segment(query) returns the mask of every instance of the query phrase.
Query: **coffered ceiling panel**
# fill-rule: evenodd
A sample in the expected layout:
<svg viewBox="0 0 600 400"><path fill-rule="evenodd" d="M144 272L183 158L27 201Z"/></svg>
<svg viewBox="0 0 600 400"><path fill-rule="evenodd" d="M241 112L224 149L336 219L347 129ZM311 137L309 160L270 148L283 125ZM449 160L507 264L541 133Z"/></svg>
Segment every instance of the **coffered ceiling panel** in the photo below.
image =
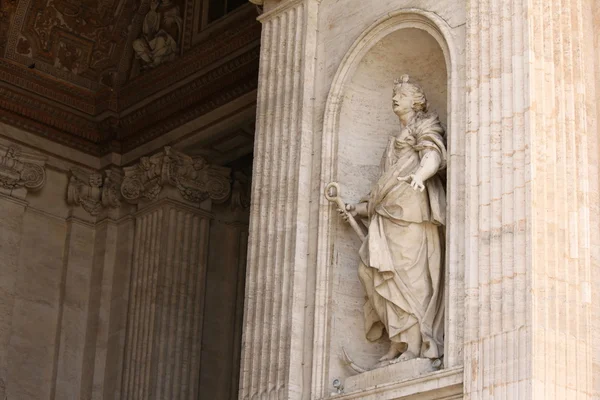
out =
<svg viewBox="0 0 600 400"><path fill-rule="evenodd" d="M123 153L245 94L255 90L257 81L260 31L255 8L242 2L195 0L0 0L0 120L94 155L101 155L111 152ZM211 21L206 17L209 6L222 8Z"/></svg>

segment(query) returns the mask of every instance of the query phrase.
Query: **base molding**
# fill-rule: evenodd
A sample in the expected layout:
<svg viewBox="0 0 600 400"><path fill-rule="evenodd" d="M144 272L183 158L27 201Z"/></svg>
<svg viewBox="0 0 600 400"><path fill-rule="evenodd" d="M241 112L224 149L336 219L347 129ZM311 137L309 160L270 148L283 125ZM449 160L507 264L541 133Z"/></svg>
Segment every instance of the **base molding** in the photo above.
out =
<svg viewBox="0 0 600 400"><path fill-rule="evenodd" d="M414 399L425 400L442 400L463 399L463 367L456 367L456 368L440 370L418 378L412 378L392 383L377 385L364 389L357 390L349 393L334 394L327 399L344 400L356 399L367 400L410 400Z"/></svg>

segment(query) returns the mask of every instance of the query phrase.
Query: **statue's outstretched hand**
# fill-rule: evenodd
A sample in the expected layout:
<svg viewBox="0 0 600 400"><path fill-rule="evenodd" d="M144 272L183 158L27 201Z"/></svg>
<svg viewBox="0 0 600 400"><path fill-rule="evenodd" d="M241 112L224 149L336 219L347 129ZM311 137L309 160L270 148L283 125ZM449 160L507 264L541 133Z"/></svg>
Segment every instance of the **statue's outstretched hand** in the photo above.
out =
<svg viewBox="0 0 600 400"><path fill-rule="evenodd" d="M403 177L397 177L398 181L405 181L409 183L411 187L415 190L419 190L423 192L425 188L423 180L418 174L411 174L411 175Z"/></svg>

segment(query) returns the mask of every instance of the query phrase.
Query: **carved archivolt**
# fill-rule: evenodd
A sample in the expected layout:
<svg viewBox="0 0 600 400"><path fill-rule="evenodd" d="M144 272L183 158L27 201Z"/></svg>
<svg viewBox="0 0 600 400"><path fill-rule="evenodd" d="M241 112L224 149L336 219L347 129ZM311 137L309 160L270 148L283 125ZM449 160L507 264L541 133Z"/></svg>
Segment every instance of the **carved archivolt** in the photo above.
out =
<svg viewBox="0 0 600 400"><path fill-rule="evenodd" d="M0 187L9 190L24 188L29 191L35 191L41 189L45 183L46 177L44 168L45 162L45 157L38 156L33 154L22 152L19 147L14 146L6 147L0 145Z"/></svg>
<svg viewBox="0 0 600 400"><path fill-rule="evenodd" d="M135 203L142 199L152 200L156 198L164 186L168 184L177 188L184 199L193 202L199 203L209 198L216 203L221 203L227 200L231 194L230 173L229 168L210 165L202 156L192 157L177 151L169 147L165 147L164 152L156 154L150 157L142 157L139 163L133 166L124 168L125 177L121 187L121 193L124 199L130 202Z"/></svg>

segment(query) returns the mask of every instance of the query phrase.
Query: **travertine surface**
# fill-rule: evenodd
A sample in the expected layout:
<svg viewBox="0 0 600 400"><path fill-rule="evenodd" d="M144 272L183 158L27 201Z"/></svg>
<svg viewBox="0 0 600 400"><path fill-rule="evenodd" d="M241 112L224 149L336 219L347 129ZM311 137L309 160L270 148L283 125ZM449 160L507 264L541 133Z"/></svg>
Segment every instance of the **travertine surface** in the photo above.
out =
<svg viewBox="0 0 600 400"><path fill-rule="evenodd" d="M128 322L122 395L123 400L198 398L201 335L203 318L209 214L205 211L166 198L140 210L136 216L136 232L132 264L131 291L129 302Z"/></svg>
<svg viewBox="0 0 600 400"><path fill-rule="evenodd" d="M464 393L466 398L592 398L598 395L598 335L600 313L595 305L600 285L598 231L598 91L599 86L598 3L591 0L515 2L499 0L457 2L435 1L346 1L343 7L336 1L265 1L263 5L263 53L259 100L257 163L252 221L250 253L258 252L249 276L267 283L249 283L247 295L256 309L247 309L245 352L269 361L274 349L257 339L257 334L286 337L286 332L255 312L290 298L307 306L301 316L290 309L292 327L299 317L305 328L291 331L303 337L303 345L297 346L293 335L283 359L290 371L304 371L302 380L290 372L289 377L271 381L267 364L260 361L242 370L242 398L265 398L274 393L287 398L323 398L332 393L331 379L347 377L336 343L353 349L359 361L374 360L383 350L373 352L360 342L362 291L353 276L358 242L351 231L334 221L335 209L321 195L330 181L340 181L348 201L356 201L375 178L378 154L382 151L391 121L378 114L378 88L395 66L419 65L416 73L431 75L448 94L437 102L444 109L448 128L449 167L448 172L447 304L445 369L464 365ZM283 249L307 249L307 256L292 262L290 275L305 278L306 288L291 287L289 294L279 295L268 266L277 259L278 247L269 247L271 235L287 229L268 218L280 202L295 204L298 198L278 197L278 182L268 166L286 165L294 159L276 150L278 141L291 132L301 132L312 152L310 208L292 221L297 237L307 238L307 242L289 242ZM290 104L296 104L286 83L297 61L284 55L289 36L279 34L292 9L314 9L299 33L305 50L300 68L304 90L312 102L298 101L298 119L310 119L310 129L296 131L279 122ZM408 40L414 27L435 39L443 56L413 34L413 40ZM301 170L286 177L299 187L304 180ZM375 395L388 398L383 388ZM419 43L419 49L409 50L413 43ZM424 383L415 379L414 388Z"/></svg>
<svg viewBox="0 0 600 400"><path fill-rule="evenodd" d="M461 126L461 103L448 101L458 97L462 89L460 48L445 42L464 38L464 10L454 4L427 4L436 13L402 8L417 7L421 2L396 1L372 2L353 1L341 7L331 2L301 1L269 2L264 3L262 61L258 103L256 155L251 219L242 376L240 398L320 398L332 392L331 379L349 375L341 361L339 344L352 344L359 360L372 360L382 355L361 337L363 295L355 272L356 259L347 260L359 245L333 240L329 205L322 196L324 186L335 179L345 160L367 160L358 165L352 179L374 174L388 135L394 128L393 119L377 112L381 100L389 107L389 84L403 72L394 70L395 64L410 67L415 74L436 71L432 78L447 95L435 98L437 105L445 108L441 112L453 132ZM425 51L436 56L419 68L406 62L391 36L386 43L383 38L403 28L421 28L426 43L438 43L440 50L428 46ZM453 266L448 297L454 307L447 318L460 320L463 306L457 302L462 300L460 243L455 243L449 262ZM462 323L456 322L451 328L455 342L449 344L449 365L462 365ZM337 135L354 134L357 139L349 151L359 152L355 158L338 148ZM354 97L345 90L362 60L366 60L363 68L365 79L356 81ZM460 220L461 187L458 183L448 196L458 209L451 218ZM461 162L460 135L452 138L451 162ZM370 179L362 179L362 187L350 187L349 200L358 200L359 193L368 190ZM352 103L362 104L362 108L347 108L344 115L354 120L341 119L338 109ZM300 148L288 146L289 152L283 152L289 139L301 138ZM360 136L360 128L366 124L361 116L372 124L367 134ZM370 135L373 131L382 133L379 142L372 143ZM289 25L301 11L303 24ZM284 257L282 275L276 270L282 253ZM377 80L378 94L371 84L368 73ZM292 279L293 286L281 288L279 283ZM460 166L451 180L461 180ZM296 57L297 45L301 45L305 52ZM447 74L451 77L450 84L442 85ZM451 233L459 232L460 227L454 224ZM271 309L281 310L281 314L272 315ZM345 130L338 127L338 122L347 124ZM385 45L396 55L389 57ZM372 36L363 32L371 26ZM288 253L296 255L287 262ZM372 49L371 59L364 56ZM290 50L291 34L295 39Z"/></svg>
<svg viewBox="0 0 600 400"><path fill-rule="evenodd" d="M118 216L105 217L95 226L94 219L87 213L80 214L68 207L64 199L68 182L68 169L75 166L66 161L40 154L37 150L3 140L2 145L9 148L21 147L21 154L30 154L29 159L45 160L43 183L36 191L5 190L0 197L0 206L3 214L1 231L2 239L0 270L2 285L0 300L3 309L0 331L0 397L11 399L91 398L113 398L120 389L118 376L122 361L119 357L123 348L124 328L123 319L119 317L119 303L127 298L128 257L127 236L132 226ZM5 166L20 166L17 162Z"/></svg>
<svg viewBox="0 0 600 400"><path fill-rule="evenodd" d="M346 200L357 201L375 178L379 157L396 122L388 111L390 81L406 72L424 85L448 130L445 357L442 371L337 395L338 399L457 398L599 398L600 390L600 228L598 116L600 112L600 7L596 0L467 0L265 0L253 185L239 399L319 399L332 397L334 377L344 381L351 373L340 359L341 344L362 364L369 364L385 352L386 342L373 346L363 338L362 309L363 293L355 271L357 240L337 219L322 190L334 179L342 183ZM198 218L198 206L176 196L183 194L169 183L155 203L142 201L137 215L124 201L120 208L108 206L95 180L88 177L110 164L133 163L175 140L193 141L191 132L217 122L221 112L182 127L122 157L95 159L0 123L1 166L14 165L7 149L18 143L32 157L22 161L42 167L46 177L31 184L16 170L2 175L0 195L0 400L121 399L123 377L136 398L161 398L151 391L147 359L160 352L148 345L169 337L169 367L186 365L187 349L198 346L199 333L185 327L201 314L192 307L167 310L181 325L179 331L166 323L152 324L149 318L158 296L139 289L197 290L190 285L162 285L134 278L137 305L129 303L132 257L139 248L135 271L152 272L151 254L163 256L176 247L167 243L163 252L152 252L152 240L162 237L145 216L168 212L166 204L175 202L184 222ZM228 349L226 361L207 351L198 375L220 396L233 396L226 388L238 349ZM221 274L243 270L230 253L222 271L212 255L206 270L219 281L210 293L240 291ZM235 342L236 321L218 320L218 310L237 310L240 302L224 302L207 313L218 329L205 337L215 341L219 331L232 333L224 342ZM192 392L197 381L175 368L159 376L168 380L172 396ZM184 176L197 184L195 162L183 156ZM218 226L217 237L235 238L244 227ZM183 239L193 240L194 233L168 221ZM176 271L195 271L192 264L177 262ZM70 176L72 167L85 171ZM166 386L159 378L151 384Z"/></svg>
<svg viewBox="0 0 600 400"><path fill-rule="evenodd" d="M432 366L431 360L418 358L390 365L347 378L344 383L343 390L346 394L370 388L374 386L393 383L402 380L414 379L432 372L436 370Z"/></svg>
<svg viewBox="0 0 600 400"><path fill-rule="evenodd" d="M224 201L230 197L229 169L207 165L202 158L163 149L157 175L153 169L142 181L154 189L155 201L139 200L139 211L121 195L122 169L115 167L100 171L92 167L72 163L67 158L19 145L2 137L0 144L0 310L0 398L27 400L75 399L178 398L197 393L202 385L215 393L215 399L231 399L232 387L237 387L241 329L242 294L236 294L242 288L247 224L242 193L237 193L238 209L233 220L238 241L228 245L219 242L209 249L209 220L215 216L209 212L211 201ZM237 292L229 299L229 308L216 308L211 318L222 317L225 322L201 329L203 298L209 297L211 306L228 304L213 292L208 297L203 285L209 250L213 251L211 269L220 273L211 277L217 287L228 280ZM219 380L200 381L200 360L207 364L214 360ZM201 351L203 333L211 338L209 349L227 353L226 360ZM153 310L166 318L155 324L150 320L148 310ZM148 271L162 271L161 281L148 280ZM149 380L146 360L156 360ZM163 214L162 231L157 224L156 213ZM221 257L234 251L236 258Z"/></svg>

